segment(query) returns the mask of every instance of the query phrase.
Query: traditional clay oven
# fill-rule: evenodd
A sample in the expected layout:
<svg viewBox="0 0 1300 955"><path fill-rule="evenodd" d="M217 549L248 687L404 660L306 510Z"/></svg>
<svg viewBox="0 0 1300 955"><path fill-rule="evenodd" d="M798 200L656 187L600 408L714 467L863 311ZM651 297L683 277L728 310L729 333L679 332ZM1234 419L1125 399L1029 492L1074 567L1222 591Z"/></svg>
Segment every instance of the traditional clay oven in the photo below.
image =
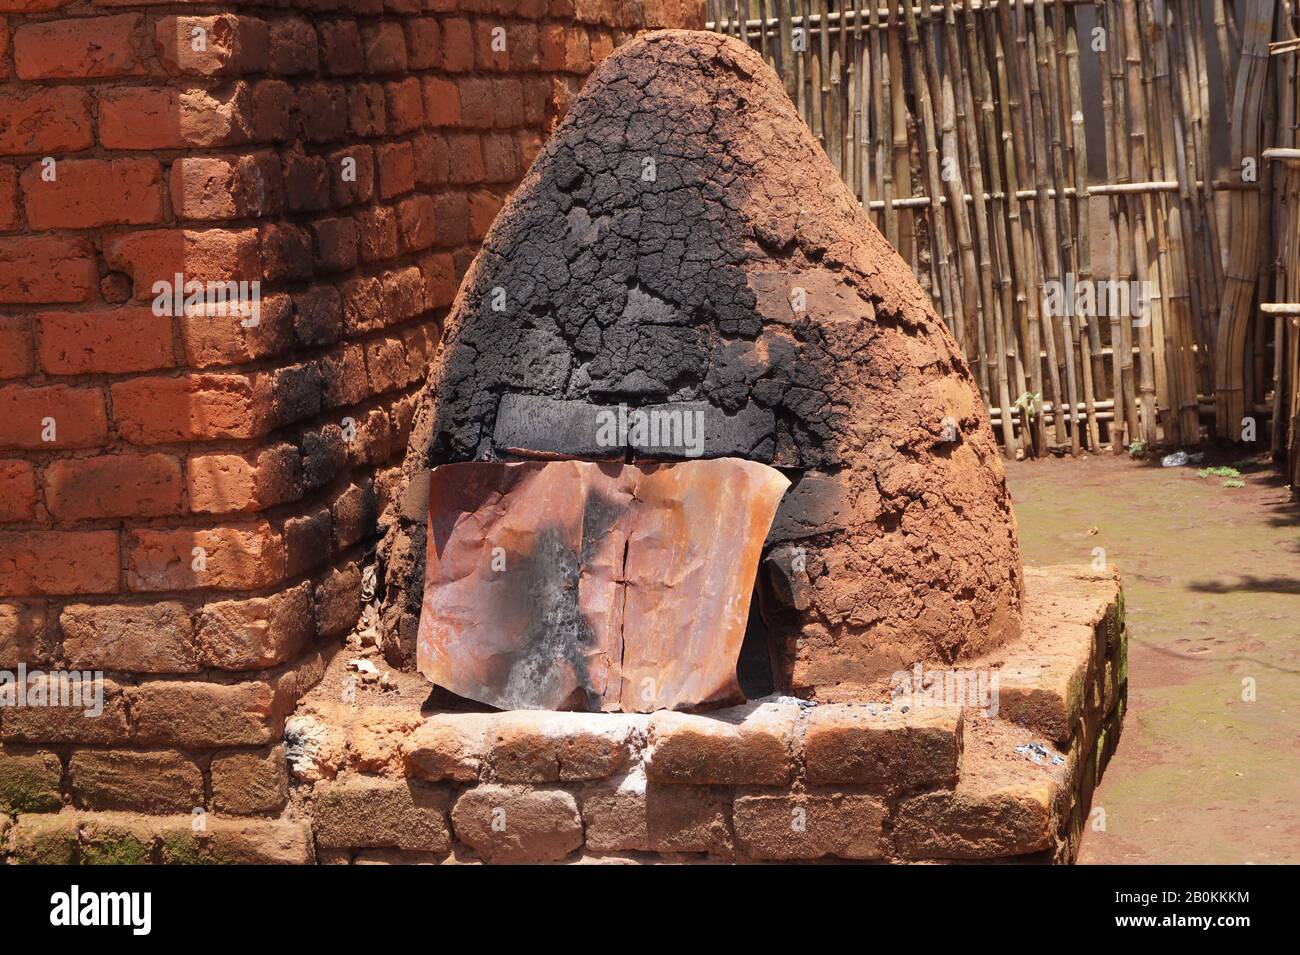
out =
<svg viewBox="0 0 1300 955"><path fill-rule="evenodd" d="M683 410L703 416L703 458L734 457L772 465L791 480L767 539L750 639L769 643L778 688L821 700L849 699L914 662L950 664L990 650L1019 633L1022 582L1016 529L992 432L972 375L909 269L868 221L758 55L743 45L715 35L671 31L652 34L621 48L601 65L495 222L449 316L442 350L418 407L397 507L381 552L386 562L385 648L391 662L412 662L424 582L429 468L456 462L551 458L640 460L689 457L692 449L598 441L600 422L619 410Z"/></svg>
<svg viewBox="0 0 1300 955"><path fill-rule="evenodd" d="M374 630L365 621L291 719L297 806L310 817L322 861L1009 860L1072 861L1096 784L1119 737L1128 690L1123 599L1113 568L1020 568L1014 521L990 429L969 371L905 265L867 222L757 53L716 34L669 32L642 36L604 61L500 216L465 280L417 413L402 482L385 511L381 635L389 665L372 657ZM632 422L681 420L666 438ZM646 675L655 686L648 698L631 693ZM425 679L496 711L430 689ZM750 702L721 707L743 689Z"/></svg>

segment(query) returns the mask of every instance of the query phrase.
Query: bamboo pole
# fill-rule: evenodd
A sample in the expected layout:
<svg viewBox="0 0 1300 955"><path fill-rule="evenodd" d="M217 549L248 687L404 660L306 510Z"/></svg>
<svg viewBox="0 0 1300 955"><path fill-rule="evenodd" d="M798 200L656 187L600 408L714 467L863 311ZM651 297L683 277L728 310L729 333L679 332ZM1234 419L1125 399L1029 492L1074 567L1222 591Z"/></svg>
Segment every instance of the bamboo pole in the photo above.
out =
<svg viewBox="0 0 1300 955"><path fill-rule="evenodd" d="M1218 409L1215 432L1223 439L1238 438L1245 406L1244 371L1245 346L1258 273L1260 202L1258 190L1234 191L1230 197L1230 233L1234 239L1230 247L1216 343L1215 397ZM1259 118L1267 75L1268 43L1271 37L1274 4L1268 0L1241 0L1245 15L1232 115L1231 155L1239 170L1243 160L1259 158Z"/></svg>
<svg viewBox="0 0 1300 955"><path fill-rule="evenodd" d="M930 73L926 65L916 13L910 6L905 6L906 34L918 113L921 120L922 140L924 147L924 168L928 194L937 199L943 192L940 170L939 145L931 95ZM954 300L959 291L955 286L951 264L948 257L948 233L943 211L937 208L928 220L933 249L932 267L939 293L942 318L959 343L966 346L964 318L954 307Z"/></svg>

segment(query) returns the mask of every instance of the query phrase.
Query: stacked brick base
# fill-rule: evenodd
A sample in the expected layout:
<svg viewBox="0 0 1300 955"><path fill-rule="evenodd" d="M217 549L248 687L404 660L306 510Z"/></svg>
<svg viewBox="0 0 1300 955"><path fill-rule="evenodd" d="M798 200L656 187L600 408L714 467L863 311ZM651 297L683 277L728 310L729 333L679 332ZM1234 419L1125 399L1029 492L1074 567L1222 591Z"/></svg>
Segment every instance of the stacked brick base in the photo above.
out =
<svg viewBox="0 0 1300 955"><path fill-rule="evenodd" d="M962 861L1069 862L1075 858L1097 782L1118 740L1128 689L1122 595L1114 574L1053 567L1026 573L1026 637L995 659L971 663L999 673L996 719L969 708L878 703L814 705L781 699L706 714L422 713L428 688L418 676L394 673L353 686L357 647L338 651L288 723L291 779L280 753L266 760L239 751L213 758L206 775L215 811L202 817L66 810L53 813L91 767L74 762L64 774L47 751L9 757L0 773L0 792L18 812L4 839L9 861L367 863L463 862ZM245 800L243 809L288 802L276 818L235 818L222 798ZM186 792L183 774L159 772L160 791Z"/></svg>

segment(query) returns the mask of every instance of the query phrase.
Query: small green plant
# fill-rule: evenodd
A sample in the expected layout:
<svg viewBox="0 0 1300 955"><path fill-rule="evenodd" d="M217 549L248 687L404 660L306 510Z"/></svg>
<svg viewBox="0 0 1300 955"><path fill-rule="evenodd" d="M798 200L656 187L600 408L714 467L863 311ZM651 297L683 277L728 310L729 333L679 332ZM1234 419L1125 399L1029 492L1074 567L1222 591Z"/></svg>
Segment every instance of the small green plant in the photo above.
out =
<svg viewBox="0 0 1300 955"><path fill-rule="evenodd" d="M1235 480L1241 477L1240 472L1234 467L1217 466L1198 469L1197 474L1198 478L1204 479L1211 476L1218 477L1222 477Z"/></svg>
<svg viewBox="0 0 1300 955"><path fill-rule="evenodd" d="M1134 440L1128 447L1127 452L1131 459L1139 459L1145 456L1147 449L1145 442L1141 440Z"/></svg>
<svg viewBox="0 0 1300 955"><path fill-rule="evenodd" d="M1019 409L1026 420L1032 420L1034 416L1036 403L1041 400L1041 393L1035 393L1025 392L1015 400L1013 406Z"/></svg>
<svg viewBox="0 0 1300 955"><path fill-rule="evenodd" d="M1227 488L1240 488L1245 486L1243 481L1236 479L1232 479L1224 481L1223 486Z"/></svg>

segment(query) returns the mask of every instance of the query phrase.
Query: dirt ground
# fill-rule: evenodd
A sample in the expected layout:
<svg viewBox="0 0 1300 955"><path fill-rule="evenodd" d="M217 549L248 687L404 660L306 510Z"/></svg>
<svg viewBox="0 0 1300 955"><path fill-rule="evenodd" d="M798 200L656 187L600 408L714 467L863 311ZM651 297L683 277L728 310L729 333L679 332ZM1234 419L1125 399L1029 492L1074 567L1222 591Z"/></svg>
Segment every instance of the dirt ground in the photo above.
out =
<svg viewBox="0 0 1300 955"><path fill-rule="evenodd" d="M1104 832L1088 827L1082 843L1079 863L1300 863L1300 511L1275 473L1262 464L1243 469L1244 488L1225 488L1223 477L1198 478L1196 466L1162 470L1158 462L1096 457L1011 464L1008 471L1025 564L1088 562L1098 546L1122 572L1129 626L1129 707L1121 742L1093 802L1104 810ZM1255 702L1242 699L1253 680Z"/></svg>

